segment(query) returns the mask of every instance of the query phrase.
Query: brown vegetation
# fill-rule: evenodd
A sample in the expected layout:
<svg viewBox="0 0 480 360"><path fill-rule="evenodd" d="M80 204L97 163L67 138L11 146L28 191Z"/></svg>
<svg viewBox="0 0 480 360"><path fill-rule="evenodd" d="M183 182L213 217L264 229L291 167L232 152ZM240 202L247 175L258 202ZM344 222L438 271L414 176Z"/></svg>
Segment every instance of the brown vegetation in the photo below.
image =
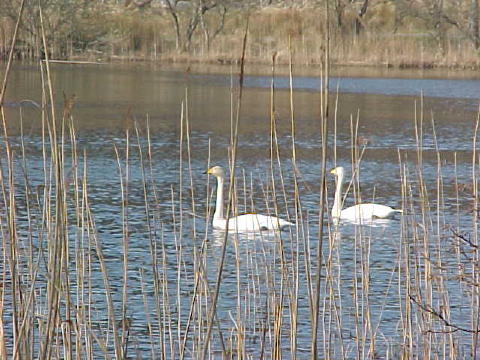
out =
<svg viewBox="0 0 480 360"><path fill-rule="evenodd" d="M51 48L51 57L59 59L117 60L145 60L229 63L238 61L243 31L249 18L249 44L246 55L250 62L268 63L273 53L278 53L278 63L288 62L289 39L293 46L295 64L316 64L323 54L322 20L325 9L324 1L305 0L301 2L259 1L242 2L230 0L152 1L72 1L61 7L59 0L48 0L44 2L46 36ZM446 66L455 67L478 67L478 8L475 1L455 5L453 1L418 0L413 2L397 1L334 0L330 5L332 37L331 61L336 64L351 64L420 67ZM20 30L17 57L27 59L43 57L39 48L38 13L35 2L26 6L24 20ZM18 0L0 3L0 56L5 57L8 52L13 32L13 23L18 11Z"/></svg>

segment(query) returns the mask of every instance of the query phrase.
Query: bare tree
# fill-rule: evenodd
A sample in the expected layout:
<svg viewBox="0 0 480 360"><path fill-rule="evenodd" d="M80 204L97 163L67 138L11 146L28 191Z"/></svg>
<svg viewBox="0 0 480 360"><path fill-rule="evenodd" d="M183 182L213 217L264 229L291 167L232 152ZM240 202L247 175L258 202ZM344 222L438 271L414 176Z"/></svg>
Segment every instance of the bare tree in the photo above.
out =
<svg viewBox="0 0 480 360"><path fill-rule="evenodd" d="M335 17L338 29L342 29L343 27L343 18L345 9L347 4L347 0L335 0L334 5Z"/></svg>
<svg viewBox="0 0 480 360"><path fill-rule="evenodd" d="M223 29L225 18L227 11L227 1L223 0L192 0L188 1L172 0L166 0L167 8L172 18L176 36L176 49L186 52L190 50L193 37L200 24L202 24L203 29L206 34L208 46L213 38ZM206 14L217 8L220 8L220 22L211 35L208 29L205 20Z"/></svg>
<svg viewBox="0 0 480 360"><path fill-rule="evenodd" d="M53 56L68 57L76 47L86 46L88 41L77 30L82 19L87 18L91 8L89 2L74 0L42 0L42 9L44 16L44 23L46 35ZM20 50L34 53L35 58L43 56L38 52L40 48L39 19L38 1L28 1L25 3L24 18L29 20L21 22L20 29L21 33L19 39L24 48ZM9 1L0 1L0 15L12 19L16 19L19 0L13 0ZM95 35L90 38L95 41Z"/></svg>
<svg viewBox="0 0 480 360"><path fill-rule="evenodd" d="M205 18L204 14L201 15L201 25L204 33L205 41L208 51L210 48L211 42L215 39L218 34L223 30L225 24L225 20L228 9L226 5L223 3L216 7L217 11L218 9L220 19L216 25L211 26Z"/></svg>
<svg viewBox="0 0 480 360"><path fill-rule="evenodd" d="M179 1L177 0L166 0L167 7L172 17L174 25L176 36L176 49L179 50L181 45L181 36L180 23L180 19L178 5Z"/></svg>
<svg viewBox="0 0 480 360"><path fill-rule="evenodd" d="M335 14L335 18L338 29L343 30L345 29L345 25L344 18L345 14L355 12L354 17L353 25L353 29L356 35L358 35L364 30L365 17L369 8L370 4L370 0L333 0L333 7ZM384 2L387 2L391 0L381 0Z"/></svg>
<svg viewBox="0 0 480 360"><path fill-rule="evenodd" d="M363 0L362 6L361 7L357 14L357 15L355 19L355 31L356 35L359 35L363 28L363 19L365 15L367 12L369 4L369 0Z"/></svg>
<svg viewBox="0 0 480 360"><path fill-rule="evenodd" d="M480 36L479 32L480 28L479 23L479 11L478 0L471 0L471 4L470 17L471 24L470 25L472 37L474 45L477 50L480 48Z"/></svg>
<svg viewBox="0 0 480 360"><path fill-rule="evenodd" d="M420 0L414 1L400 0L397 4L399 11L410 18L414 18L420 20L424 23L424 27L433 35L441 47L443 48L449 30L453 28L457 30L462 36L470 41L476 49L480 49L479 18L479 11L478 0L465 1L461 0Z"/></svg>
<svg viewBox="0 0 480 360"><path fill-rule="evenodd" d="M140 1L134 0L126 0L124 6L127 7L133 6L134 7L139 8L143 8L149 5L154 1L152 0L144 0Z"/></svg>

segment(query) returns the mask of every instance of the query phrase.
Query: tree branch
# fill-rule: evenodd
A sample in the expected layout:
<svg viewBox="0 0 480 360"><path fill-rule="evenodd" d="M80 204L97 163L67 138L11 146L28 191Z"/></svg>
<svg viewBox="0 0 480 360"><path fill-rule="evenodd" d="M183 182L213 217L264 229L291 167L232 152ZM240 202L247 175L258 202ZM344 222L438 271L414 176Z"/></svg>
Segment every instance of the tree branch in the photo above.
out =
<svg viewBox="0 0 480 360"><path fill-rule="evenodd" d="M475 330L464 328L456 325L452 323L448 320L438 311L432 307L421 303L411 295L409 295L410 300L415 304L422 310L433 315L442 322L445 326L450 327L455 331L459 331L476 334L480 333L480 331L478 328ZM430 330L427 331L430 332Z"/></svg>
<svg viewBox="0 0 480 360"><path fill-rule="evenodd" d="M473 243L470 239L468 235L460 233L456 230L456 229L452 228L450 230L454 236L455 237L461 240L467 244L471 247L475 249L479 249L480 247L476 244Z"/></svg>

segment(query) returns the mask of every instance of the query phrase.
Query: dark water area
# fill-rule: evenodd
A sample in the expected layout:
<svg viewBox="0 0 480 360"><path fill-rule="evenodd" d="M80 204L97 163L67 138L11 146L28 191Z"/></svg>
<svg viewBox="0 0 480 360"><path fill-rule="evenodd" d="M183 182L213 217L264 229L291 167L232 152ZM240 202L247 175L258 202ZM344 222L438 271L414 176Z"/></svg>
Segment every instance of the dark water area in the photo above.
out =
<svg viewBox="0 0 480 360"><path fill-rule="evenodd" d="M136 65L52 65L52 77L58 114L62 113L63 94L77 96L73 117L80 157L77 169L81 178L85 160L88 168L89 195L105 257L115 301L120 304L123 279L122 256L122 208L121 177L115 150L116 146L124 168L128 128L130 149L129 160L129 315L132 319L132 338L142 356L149 357L150 341L148 337L145 303L153 312L152 258L149 246L152 230L164 246L172 297L179 291L183 293L175 307L179 318L185 320L189 310L193 280L192 267L196 247L203 238L208 238L209 273L213 282L223 234L211 230L206 219L214 185L203 174L209 164L228 166L232 119L235 113L237 94L235 69L183 69ZM423 116L423 179L430 202L431 217L440 220L432 226L432 243L442 242L446 257L451 250L447 237L435 231L456 227L470 229L473 216L471 191L459 188L458 184L471 184L474 134L480 95L480 75L473 73L452 73L335 69L330 82L331 113L336 112L337 121L329 124L328 166L343 165L351 178L352 126L358 122L358 134L365 147L359 169L362 201L373 201L398 208L402 207L402 170L410 174L413 197L418 197L416 125ZM297 174L305 219L304 227L312 253L317 250L321 163L319 78L311 71L299 70L293 84L297 173L293 170L289 79L282 71L275 81L275 106L282 173L287 201L279 200L281 217L294 214L294 181ZM252 211L252 202L258 212L267 212L265 196L271 201L270 148L270 77L268 68L248 68L240 114L237 166L238 212ZM259 325L264 316L258 309L264 306L266 295L258 290L265 279L265 268L279 276L278 237L260 239L240 236L238 248L228 246L218 312L224 332L230 331L236 318L237 288L263 296L244 298L242 315L250 336L246 341L246 350L255 358L261 333L253 324ZM395 220L380 221L363 229L361 238L369 243L370 296L368 300L373 324L382 335L376 340L381 352L394 351L399 339L400 303L405 295L399 288L399 259L401 248L402 221L398 215ZM41 79L38 66L17 65L11 74L5 107L12 146L20 164L22 130L30 187L40 187L44 181L41 113L36 104L41 104ZM336 344L341 333L348 357L354 357L355 329L353 289L363 258L357 225L343 224L336 236L335 248L324 247L325 257L331 256L337 270L333 281L343 326L333 336ZM144 208L143 173L138 146L145 160L149 144L152 152L152 164L148 163L146 180L156 186L157 207L149 230ZM469 313L462 310L470 301L457 281L447 282L454 320L468 327ZM107 317L102 278L97 265L91 272L95 290L95 309L93 318L104 326ZM303 261L299 271L299 318L309 319L309 305ZM299 356L308 354L311 330L309 321L300 321L297 339ZM181 117L188 118L190 153L186 149L187 135L181 132ZM301 243L298 239L287 252L291 257L300 256ZM241 253L240 271L243 275L239 285L235 260L236 252ZM333 201L334 179L329 176L328 203ZM442 177L442 199L437 198L438 174ZM274 158L276 186L280 183L280 171ZM322 328L319 339L322 349L328 348ZM27 219L25 209L19 199L20 218ZM332 308L324 307L321 314L334 317ZM459 338L459 347L467 347L469 338ZM414 217L421 212L417 207L415 215L406 209L404 217ZM18 179L22 179L24 166L18 166ZM322 285L322 303L326 298L326 285ZM352 205L354 196L350 193L345 203ZM182 288L178 290L174 282L182 278ZM184 217L181 226L178 222L180 208ZM138 124L139 136L135 134L133 124ZM179 248L183 249L183 258L178 260ZM68 173L71 161L67 156L66 169ZM140 285L144 281L146 302ZM73 201L73 191L71 187L68 201ZM67 140L66 154L72 149Z"/></svg>

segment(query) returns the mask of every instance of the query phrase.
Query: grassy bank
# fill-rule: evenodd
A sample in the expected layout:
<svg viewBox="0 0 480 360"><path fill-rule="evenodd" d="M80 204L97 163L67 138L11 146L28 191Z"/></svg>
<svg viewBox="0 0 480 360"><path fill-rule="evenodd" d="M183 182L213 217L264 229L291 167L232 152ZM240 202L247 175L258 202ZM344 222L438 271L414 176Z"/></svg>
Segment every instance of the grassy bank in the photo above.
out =
<svg viewBox="0 0 480 360"><path fill-rule="evenodd" d="M178 21L178 34L172 14L165 6L155 3L145 8L127 7L120 5L73 1L70 6L59 10L53 6L45 8L45 27L52 58L73 60L78 59L97 61L148 61L171 62L238 63L243 31L249 18L247 56L248 62L269 64L272 54L277 53L277 63L287 63L290 45L293 51L295 63L299 65L317 64L324 51L322 21L325 9L322 4L313 6L307 0L304 6L288 7L284 6L248 7L238 5L227 7L217 6L197 18L193 8L188 7L175 10ZM444 67L479 68L480 59L471 36L464 30L469 27L455 19L461 16L467 21L466 9L446 7L450 18L442 23L436 23L418 10L406 9L400 1L396 3L384 2L372 2L368 10L361 20L361 31L357 30L356 19L360 4L354 2L342 10L340 20L335 8L331 9L330 19L332 32L331 60L334 65L368 65L406 67ZM43 57L40 47L37 12L27 7L21 24L16 56L23 59ZM4 58L8 52L17 13L18 3L0 5L0 53Z"/></svg>

